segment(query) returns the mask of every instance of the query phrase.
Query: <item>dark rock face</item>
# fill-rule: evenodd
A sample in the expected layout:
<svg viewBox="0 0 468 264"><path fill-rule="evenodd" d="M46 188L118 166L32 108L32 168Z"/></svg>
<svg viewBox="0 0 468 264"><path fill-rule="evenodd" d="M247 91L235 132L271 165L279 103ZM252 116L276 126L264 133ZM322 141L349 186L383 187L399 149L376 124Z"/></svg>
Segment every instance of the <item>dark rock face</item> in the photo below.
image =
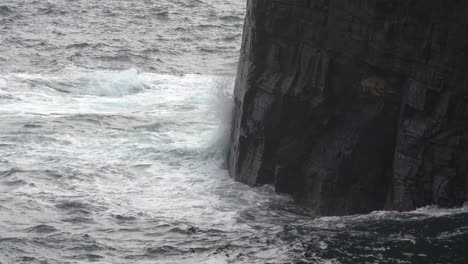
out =
<svg viewBox="0 0 468 264"><path fill-rule="evenodd" d="M468 1L458 0L248 0L248 11L235 90L235 105L229 162L231 177L250 185L273 184L278 192L293 194L297 201L323 215L336 215L368 212L381 209L408 210L432 204L448 207L461 206L468 196Z"/></svg>

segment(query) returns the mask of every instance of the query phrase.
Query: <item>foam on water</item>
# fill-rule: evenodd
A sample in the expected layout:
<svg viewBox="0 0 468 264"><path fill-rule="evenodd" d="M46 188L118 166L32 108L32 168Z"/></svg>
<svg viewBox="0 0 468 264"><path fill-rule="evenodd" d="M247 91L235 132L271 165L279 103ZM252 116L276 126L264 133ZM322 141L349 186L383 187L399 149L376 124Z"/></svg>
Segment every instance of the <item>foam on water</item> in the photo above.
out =
<svg viewBox="0 0 468 264"><path fill-rule="evenodd" d="M143 78L140 77L136 69L132 69L118 73L108 72L102 72L92 75L85 76L81 76L78 80L79 92L85 94L105 96L119 96L143 91L148 85Z"/></svg>
<svg viewBox="0 0 468 264"><path fill-rule="evenodd" d="M422 207L408 213L413 214L423 215L431 217L437 217L458 214L468 213L468 205L466 202L462 207L458 208L453 208L449 209L445 208L441 208L437 206L430 206Z"/></svg>
<svg viewBox="0 0 468 264"><path fill-rule="evenodd" d="M8 83L14 86L24 86L23 89L29 89L30 91L48 89L56 90L60 92L87 95L110 96L120 96L144 91L148 84L138 73L136 69L131 69L119 72L105 71L80 71L72 67L60 75L28 74L12 74L3 76L0 80L0 87L6 88Z"/></svg>
<svg viewBox="0 0 468 264"><path fill-rule="evenodd" d="M139 73L133 69L122 71L93 71L72 67L53 74L36 74L12 73L0 76L0 99L2 103L0 110L0 165L0 212L0 260L7 263L22 261L57 263L82 263L90 261L105 263L152 263L156 260L161 263L282 263L303 261L307 263L347 263L358 260L367 263L431 261L462 263L464 243L468 237L467 208L447 209L428 207L405 213L380 211L365 215L315 218L306 211L293 205L289 197L277 195L271 187L251 188L229 180L225 166L232 101L233 77L192 74L178 75Z"/></svg>
<svg viewBox="0 0 468 264"><path fill-rule="evenodd" d="M93 91L109 90L109 83L121 82L145 83L146 87L136 93L121 94L121 90L109 96L103 96L98 92L84 94L73 76L98 76L101 81L102 73L91 74L83 69L65 70L53 76L14 74L3 76L8 82L2 89L13 96L0 110L2 132L0 140L6 151L0 154L0 160L7 162L0 173L5 176L0 185L5 194L1 203L10 214L2 216L2 223L6 224L2 234L6 237L27 236L26 240L4 242L3 246L8 249L7 259L14 259L20 248L29 247L38 242L35 234L51 234L49 243L53 245L65 239L71 248L64 250L88 259L89 251L72 249L81 244L99 248L100 255L93 250L93 257L118 263L126 258L138 260L142 264L146 259L156 257L168 263L173 260L182 264L180 257L188 254L205 262L219 259L222 252L241 251L246 245L242 237L256 231L240 220L239 209L248 209L270 201L273 192L260 192L230 181L225 170L220 167L224 159L220 138L225 139L226 129L219 126L229 107L218 108L230 99L233 77L204 76L195 74L178 76L143 73L136 76L136 71L106 74L106 82L94 82ZM69 259L43 244L44 254L26 250L23 257L59 261ZM101 241L96 245L72 240L77 236L85 236ZM119 257L111 257L107 252L109 248L118 248ZM58 84L74 89L56 89ZM274 255L253 258L271 259ZM128 241L125 234L131 234L132 239ZM21 218L24 213L29 218Z"/></svg>

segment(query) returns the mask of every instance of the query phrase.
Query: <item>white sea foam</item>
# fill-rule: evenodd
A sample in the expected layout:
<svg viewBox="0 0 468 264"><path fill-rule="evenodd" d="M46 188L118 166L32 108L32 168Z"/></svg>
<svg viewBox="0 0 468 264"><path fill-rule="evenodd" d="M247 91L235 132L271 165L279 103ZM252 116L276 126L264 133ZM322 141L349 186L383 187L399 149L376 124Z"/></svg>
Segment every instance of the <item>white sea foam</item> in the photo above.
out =
<svg viewBox="0 0 468 264"><path fill-rule="evenodd" d="M0 77L0 89L3 88L5 88L7 85L7 80L3 79L5 78ZM1 93L1 89L0 91Z"/></svg>
<svg viewBox="0 0 468 264"><path fill-rule="evenodd" d="M130 69L130 70L119 72L103 72L83 73L76 75L78 76L75 82L79 93L103 96L118 96L130 94L144 91L144 89L148 87L147 81L140 75L136 69Z"/></svg>
<svg viewBox="0 0 468 264"><path fill-rule="evenodd" d="M413 214L417 214L436 217L450 215L464 213L468 213L468 204L466 204L459 208L451 208L449 209L445 208L441 208L435 205L431 206L422 207L408 213Z"/></svg>
<svg viewBox="0 0 468 264"><path fill-rule="evenodd" d="M121 96L140 92L147 88L148 84L144 78L140 75L136 69L131 69L119 72L113 71L91 71L75 68L69 68L58 74L51 75L49 74L26 74L22 73L16 74L9 74L3 77L10 81L13 86L18 85L24 89L37 90L43 91L49 89L66 93L87 95L108 96ZM16 87L11 87L12 90Z"/></svg>

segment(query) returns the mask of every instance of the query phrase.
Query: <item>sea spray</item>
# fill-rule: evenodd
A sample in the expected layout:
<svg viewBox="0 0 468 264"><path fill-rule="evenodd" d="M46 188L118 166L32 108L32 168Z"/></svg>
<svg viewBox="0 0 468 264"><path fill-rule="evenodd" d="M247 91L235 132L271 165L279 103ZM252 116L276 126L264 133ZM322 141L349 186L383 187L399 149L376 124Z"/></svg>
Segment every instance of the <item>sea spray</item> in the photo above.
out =
<svg viewBox="0 0 468 264"><path fill-rule="evenodd" d="M232 93L234 85L234 77L225 77L223 78L219 78L216 84L216 89L211 101L209 103L208 111L213 111L218 122L218 128L215 130L211 140L206 150L206 154L208 159L222 160L221 168L227 169L227 159L229 147L229 140L230 136L232 119L233 101Z"/></svg>

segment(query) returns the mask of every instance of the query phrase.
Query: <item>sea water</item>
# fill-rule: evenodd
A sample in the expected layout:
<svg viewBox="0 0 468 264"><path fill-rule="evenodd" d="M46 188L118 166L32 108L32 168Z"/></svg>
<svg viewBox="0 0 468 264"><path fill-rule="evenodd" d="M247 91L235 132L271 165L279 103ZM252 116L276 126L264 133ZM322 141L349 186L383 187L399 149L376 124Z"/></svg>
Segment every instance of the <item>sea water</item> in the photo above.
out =
<svg viewBox="0 0 468 264"><path fill-rule="evenodd" d="M246 2L238 0L116 0L112 1L76 0L5 0L0 3L0 263L207 263L468 263L468 207L447 210L429 207L406 213L382 212L346 217L316 217L306 210L294 205L290 197L276 194L270 186L251 188L231 180L226 170L226 155L229 136L233 89Z"/></svg>

